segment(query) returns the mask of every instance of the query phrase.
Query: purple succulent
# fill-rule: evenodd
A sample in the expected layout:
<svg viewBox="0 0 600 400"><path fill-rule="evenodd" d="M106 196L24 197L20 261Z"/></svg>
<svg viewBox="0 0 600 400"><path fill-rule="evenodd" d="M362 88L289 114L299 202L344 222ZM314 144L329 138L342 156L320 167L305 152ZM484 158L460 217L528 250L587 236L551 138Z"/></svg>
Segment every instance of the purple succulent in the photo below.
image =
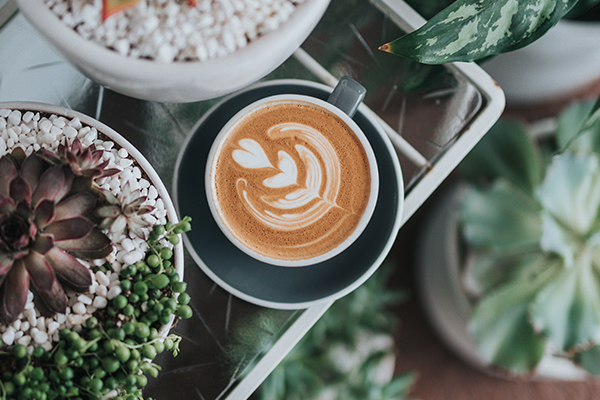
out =
<svg viewBox="0 0 600 400"><path fill-rule="evenodd" d="M92 191L75 193L71 192L74 176L70 169L62 165L48 166L35 153L27 157L19 147L10 155L3 156L0 161L0 317L6 325L15 320L25 307L30 283L39 305L44 306L47 311L65 313L67 301L62 284L78 292L86 291L92 281L89 269L80 263L76 257L93 259L106 257L113 250L110 241L86 215L93 211L99 195Z"/></svg>
<svg viewBox="0 0 600 400"><path fill-rule="evenodd" d="M58 147L55 152L47 149L40 149L37 154L44 160L54 165L63 164L68 165L73 173L77 176L91 179L111 176L121 171L116 168L106 168L110 161L101 161L104 151L96 148L93 144L88 147L84 147L81 143L78 138L75 138L70 146L61 144Z"/></svg>

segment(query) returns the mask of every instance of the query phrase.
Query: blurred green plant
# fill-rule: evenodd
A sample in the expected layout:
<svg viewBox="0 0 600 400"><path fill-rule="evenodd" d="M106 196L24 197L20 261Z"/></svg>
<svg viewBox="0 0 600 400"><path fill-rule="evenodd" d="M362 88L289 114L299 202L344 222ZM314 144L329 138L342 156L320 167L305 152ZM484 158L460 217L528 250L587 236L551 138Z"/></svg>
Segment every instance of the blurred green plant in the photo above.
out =
<svg viewBox="0 0 600 400"><path fill-rule="evenodd" d="M551 351L557 356L569 359L594 374L600 373L600 179L600 98L595 104L591 102L574 104L560 115L552 143L541 147L528 135L526 127L519 122L500 120L462 163L461 170L471 183L462 204L462 220L464 237L469 248L465 279L467 288L473 296L474 310L470 326L485 361L517 373L528 373L534 370L544 355Z"/></svg>
<svg viewBox="0 0 600 400"><path fill-rule="evenodd" d="M364 284L350 294L336 302L332 306L302 340L264 382L260 389L260 400L307 400L311 399L330 400L405 400L416 378L416 374L410 373L399 375L390 379L385 377L394 361L394 346L392 333L396 329L398 321L388 309L390 305L402 302L406 296L405 291L386 289L386 283L394 265L385 262L380 269Z"/></svg>

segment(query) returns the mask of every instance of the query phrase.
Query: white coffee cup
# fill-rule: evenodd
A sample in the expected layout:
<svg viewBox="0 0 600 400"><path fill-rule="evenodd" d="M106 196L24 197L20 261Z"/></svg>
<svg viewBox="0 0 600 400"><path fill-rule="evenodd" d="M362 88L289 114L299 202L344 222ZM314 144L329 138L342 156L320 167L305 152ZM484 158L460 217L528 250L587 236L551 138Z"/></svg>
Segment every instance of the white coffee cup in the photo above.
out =
<svg viewBox="0 0 600 400"><path fill-rule="evenodd" d="M205 173L205 186L209 207L215 221L225 236L239 249L255 259L273 265L291 267L314 265L329 259L343 252L362 234L375 210L379 188L379 177L375 155L367 138L351 117L364 97L365 89L350 78L345 77L340 80L327 102L310 96L292 94L271 96L252 103L240 111L227 122L215 139L208 156ZM222 148L240 123L244 122L266 107L271 107L275 104L297 104L308 105L325 111L343 122L355 139L359 141L368 162L369 185L366 206L354 228L343 241L325 252L317 255L297 256L293 259L285 259L261 254L239 239L240 234L235 232L228 225L219 211L219 201L216 195L216 163ZM257 144L247 141L239 153L249 157L249 161L242 161L256 164L247 168L260 168L264 164L274 165ZM280 173L269 179L276 188L287 184L285 174ZM263 221L263 217L270 221L270 216L256 212L258 220ZM282 157L279 166L292 164ZM321 210L335 208L322 206ZM240 196L240 201L248 200ZM286 200L278 200L279 204ZM307 159L313 159L308 154ZM255 210L250 206L249 210Z"/></svg>

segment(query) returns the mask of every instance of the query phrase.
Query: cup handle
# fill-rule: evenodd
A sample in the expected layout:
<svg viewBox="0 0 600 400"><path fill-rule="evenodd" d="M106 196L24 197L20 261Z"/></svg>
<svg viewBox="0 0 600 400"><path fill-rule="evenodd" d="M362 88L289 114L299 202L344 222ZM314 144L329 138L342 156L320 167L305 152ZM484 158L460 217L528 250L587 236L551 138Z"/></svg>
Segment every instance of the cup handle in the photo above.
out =
<svg viewBox="0 0 600 400"><path fill-rule="evenodd" d="M366 90L363 86L353 79L347 76L343 76L338 82L333 91L327 100L330 103L339 108L352 118L356 112L366 93Z"/></svg>

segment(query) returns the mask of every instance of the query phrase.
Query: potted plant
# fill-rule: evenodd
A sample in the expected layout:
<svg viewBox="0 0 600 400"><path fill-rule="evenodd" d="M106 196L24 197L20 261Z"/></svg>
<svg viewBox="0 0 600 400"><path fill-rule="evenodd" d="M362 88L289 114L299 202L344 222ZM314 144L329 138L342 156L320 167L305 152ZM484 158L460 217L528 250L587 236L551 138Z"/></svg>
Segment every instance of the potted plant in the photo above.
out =
<svg viewBox="0 0 600 400"><path fill-rule="evenodd" d="M405 373L394 376L395 350L393 334L396 326L396 319L387 307L402 301L407 293L386 288L386 284L394 266L392 262L386 262L367 282L347 296L337 301L331 307L293 350L271 374L261 386L259 393L261 400L289 399L308 400L358 399L362 400L407 399L410 390L416 378L415 373Z"/></svg>
<svg viewBox="0 0 600 400"><path fill-rule="evenodd" d="M420 261L420 285L426 307L442 337L466 359L487 369L508 376L535 374L565 379L577 379L599 372L600 282L598 276L600 261L598 250L600 197L600 102L575 104L560 115L555 133L549 140L534 142L521 122L507 121L499 122L464 161L461 170L470 183L443 201L448 205L436 210L424 232Z"/></svg>
<svg viewBox="0 0 600 400"><path fill-rule="evenodd" d="M178 222L167 192L152 168L138 151L111 129L84 115L62 108L36 103L1 103L0 108L0 269L0 399L111 398L139 398L147 380L146 374L156 376L160 367L151 362L157 354L167 349L177 353L179 337L167 333L175 319L192 315L183 277L183 251L178 234L190 229L189 217Z"/></svg>
<svg viewBox="0 0 600 400"><path fill-rule="evenodd" d="M600 78L600 44L594 39L599 33L598 6L591 8L598 1L594 0L572 1L557 3L540 1L534 7L528 2L460 0L455 2L413 0L410 4L432 18L421 28L382 46L383 50L427 64L439 64L456 61L481 61L482 67L496 79L505 92L509 103L516 104L527 104L556 101L574 94Z"/></svg>
<svg viewBox="0 0 600 400"><path fill-rule="evenodd" d="M326 9L330 0L301 0L285 1L273 0L257 2L203 1L153 0L129 1L115 0L100 2L53 0L16 0L21 11L33 26L87 77L108 88L126 95L147 100L166 102L188 102L210 99L230 93L262 78L286 60L300 45L313 29Z"/></svg>

